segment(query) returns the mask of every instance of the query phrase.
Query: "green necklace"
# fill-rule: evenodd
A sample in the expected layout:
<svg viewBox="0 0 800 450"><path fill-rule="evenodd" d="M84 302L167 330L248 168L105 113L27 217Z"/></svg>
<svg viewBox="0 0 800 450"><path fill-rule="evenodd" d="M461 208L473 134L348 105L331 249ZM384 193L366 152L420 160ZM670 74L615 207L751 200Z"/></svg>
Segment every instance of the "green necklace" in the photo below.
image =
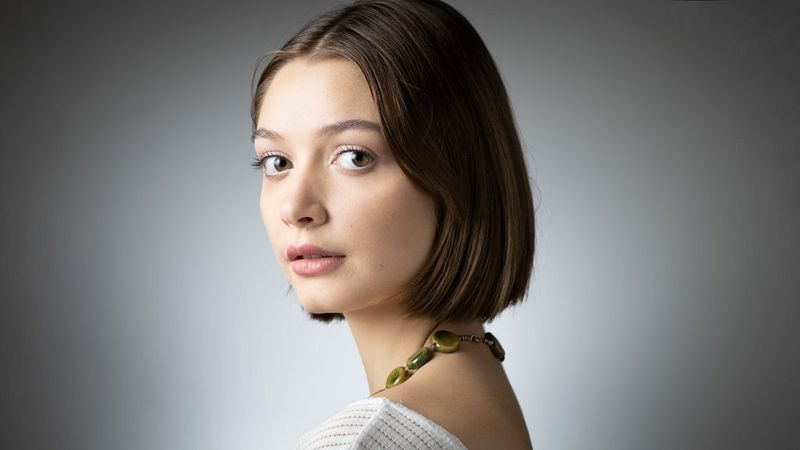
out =
<svg viewBox="0 0 800 450"><path fill-rule="evenodd" d="M460 341L480 342L487 344L495 358L501 362L505 359L505 352L498 340L491 333L486 332L483 338L479 338L474 335L459 335L447 330L439 330L433 333L432 339L433 343L428 346L424 346L408 358L405 365L397 367L390 372L387 378L385 387L374 392L370 397L382 391L401 384L411 377L412 374L430 360L435 352L448 353L452 353L458 350Z"/></svg>

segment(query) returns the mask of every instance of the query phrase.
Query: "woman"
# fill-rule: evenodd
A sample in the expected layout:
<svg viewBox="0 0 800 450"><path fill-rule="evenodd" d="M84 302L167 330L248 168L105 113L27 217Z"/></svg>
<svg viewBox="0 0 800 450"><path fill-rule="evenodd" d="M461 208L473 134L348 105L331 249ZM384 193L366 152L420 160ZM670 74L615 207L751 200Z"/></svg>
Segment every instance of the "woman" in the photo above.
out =
<svg viewBox="0 0 800 450"><path fill-rule="evenodd" d="M302 306L312 319L328 322L346 320L351 329L367 375L370 397L354 402L301 438L297 448L531 448L525 420L502 366L503 351L497 339L482 328L506 308L521 301L528 287L534 252L534 224L532 198L523 156L505 88L487 48L469 22L453 8L437 0L381 0L352 2L314 18L269 59L255 86L252 108L255 166L264 172L259 206L273 249Z"/></svg>

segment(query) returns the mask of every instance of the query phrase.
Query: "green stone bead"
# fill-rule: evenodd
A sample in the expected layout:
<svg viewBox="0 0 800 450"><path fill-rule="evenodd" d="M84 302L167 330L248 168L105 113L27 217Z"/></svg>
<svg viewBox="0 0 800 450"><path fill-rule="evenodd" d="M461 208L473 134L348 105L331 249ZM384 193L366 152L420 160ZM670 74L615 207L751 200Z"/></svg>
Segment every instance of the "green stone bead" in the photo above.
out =
<svg viewBox="0 0 800 450"><path fill-rule="evenodd" d="M458 348L459 344L459 340L457 335L449 331L445 330L437 330L433 335L433 341L436 345L436 350L440 352L447 353L451 353L455 352Z"/></svg>
<svg viewBox="0 0 800 450"><path fill-rule="evenodd" d="M504 361L505 356L505 352L503 348L497 339L491 333L487 332L485 334L485 338L491 340L489 347L496 359L500 361Z"/></svg>
<svg viewBox="0 0 800 450"><path fill-rule="evenodd" d="M419 368L430 360L433 354L433 352L427 347L424 347L407 359L406 367L411 370L415 370Z"/></svg>
<svg viewBox="0 0 800 450"><path fill-rule="evenodd" d="M387 378L386 385L387 389L400 384L407 380L410 375L406 368L401 366L392 370Z"/></svg>

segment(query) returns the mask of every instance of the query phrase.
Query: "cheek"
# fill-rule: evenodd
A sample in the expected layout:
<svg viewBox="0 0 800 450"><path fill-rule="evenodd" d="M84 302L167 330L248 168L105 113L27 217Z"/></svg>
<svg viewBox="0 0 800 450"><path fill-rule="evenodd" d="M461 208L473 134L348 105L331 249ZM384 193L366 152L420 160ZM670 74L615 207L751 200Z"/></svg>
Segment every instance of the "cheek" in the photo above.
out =
<svg viewBox="0 0 800 450"><path fill-rule="evenodd" d="M427 259L435 233L435 210L432 199L415 186L412 182L404 176L392 179L356 202L350 202L350 231L354 233L354 237L359 238L364 246L364 254L368 256L374 266L370 270L386 270L390 275L394 272L402 273L405 278L416 273Z"/></svg>
<svg viewBox="0 0 800 450"><path fill-rule="evenodd" d="M270 221L274 220L274 218L270 217L269 211L274 211L273 207L270 204L270 200L266 194L265 188L262 187L259 199L259 205L261 217L264 224L268 232L270 231Z"/></svg>
<svg viewBox="0 0 800 450"><path fill-rule="evenodd" d="M276 202L275 196L267 195L265 188L262 188L259 200L259 205L261 217L269 239L279 261L281 260L280 255L277 254L279 250L281 241L280 237L282 218L281 220L279 206Z"/></svg>

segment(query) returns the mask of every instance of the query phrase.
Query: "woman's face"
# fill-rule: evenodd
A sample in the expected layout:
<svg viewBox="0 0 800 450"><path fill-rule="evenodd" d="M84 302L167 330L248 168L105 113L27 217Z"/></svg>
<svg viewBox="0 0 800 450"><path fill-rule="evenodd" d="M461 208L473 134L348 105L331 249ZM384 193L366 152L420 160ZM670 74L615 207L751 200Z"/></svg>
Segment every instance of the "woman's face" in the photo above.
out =
<svg viewBox="0 0 800 450"><path fill-rule="evenodd" d="M414 184L399 167L379 128L379 115L365 78L358 67L347 59L332 58L311 62L305 59L294 59L276 73L263 99L259 113L254 145L259 158L265 156L260 204L261 215L277 258L304 309L314 313L337 312L344 313L377 303L400 292L418 272L429 256L436 229L435 207L432 198ZM305 251L310 259L292 261L288 252L304 244L314 245L328 251ZM318 258L319 253L342 256Z"/></svg>

